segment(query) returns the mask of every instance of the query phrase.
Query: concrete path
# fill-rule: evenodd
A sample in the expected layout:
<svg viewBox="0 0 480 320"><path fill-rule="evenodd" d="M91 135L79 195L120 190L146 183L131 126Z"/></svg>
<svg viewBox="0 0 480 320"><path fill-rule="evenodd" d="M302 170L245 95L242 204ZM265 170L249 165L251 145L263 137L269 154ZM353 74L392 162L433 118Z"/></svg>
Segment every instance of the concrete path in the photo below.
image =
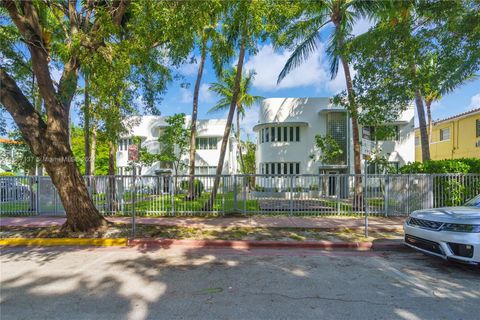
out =
<svg viewBox="0 0 480 320"><path fill-rule="evenodd" d="M263 217L254 216L256 217L225 217L211 218L181 217L169 218L165 217L149 218L136 217L136 223L141 224L148 224L166 226L177 226L201 228L240 227L259 227L282 228L313 228L326 230L340 228L363 228L365 222L364 218L350 217ZM14 226L41 227L59 225L65 223L65 218L61 217L2 217L0 220L0 226ZM376 217L369 217L369 225L370 229L386 230L401 229L405 217L382 218ZM131 223L131 218L123 217L108 217L107 219L116 223Z"/></svg>
<svg viewBox="0 0 480 320"><path fill-rule="evenodd" d="M18 319L69 319L135 320L160 319L229 319L233 320L268 319L332 319L387 320L450 319L477 320L480 313L480 269L450 263L412 251L394 252L330 252L315 250L262 250L167 248L146 251L135 248L2 248L0 256L1 320Z"/></svg>

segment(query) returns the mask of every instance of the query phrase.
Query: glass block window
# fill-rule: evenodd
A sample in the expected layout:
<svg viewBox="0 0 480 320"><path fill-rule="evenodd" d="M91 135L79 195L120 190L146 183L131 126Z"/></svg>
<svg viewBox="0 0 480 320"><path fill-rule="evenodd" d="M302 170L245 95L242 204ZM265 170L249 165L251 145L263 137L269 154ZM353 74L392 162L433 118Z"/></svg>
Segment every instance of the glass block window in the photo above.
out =
<svg viewBox="0 0 480 320"><path fill-rule="evenodd" d="M337 143L340 147L343 153L336 158L333 162L335 164L345 164L347 161L347 118L345 113L329 113L327 116L327 134L331 136Z"/></svg>

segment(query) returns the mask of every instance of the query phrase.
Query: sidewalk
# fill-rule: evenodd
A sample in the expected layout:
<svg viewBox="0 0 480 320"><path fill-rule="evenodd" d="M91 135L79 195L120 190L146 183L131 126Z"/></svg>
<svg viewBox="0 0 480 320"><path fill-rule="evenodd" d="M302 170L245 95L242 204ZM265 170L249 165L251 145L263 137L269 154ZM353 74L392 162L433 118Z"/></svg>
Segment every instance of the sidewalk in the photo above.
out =
<svg viewBox="0 0 480 320"><path fill-rule="evenodd" d="M326 230L345 228L363 228L365 221L363 217L261 217L256 216L254 217L223 217L211 218L189 217L157 217L153 218L137 217L136 224L145 224L165 226L176 226L198 228L246 227L281 228L304 228ZM46 227L51 226L62 225L65 221L65 217L2 217L0 220L0 226ZM405 217L392 217L388 218L378 217L369 217L369 228L381 231L388 231L402 228ZM122 223L126 224L131 223L131 218L125 217L107 217L108 220L115 223Z"/></svg>

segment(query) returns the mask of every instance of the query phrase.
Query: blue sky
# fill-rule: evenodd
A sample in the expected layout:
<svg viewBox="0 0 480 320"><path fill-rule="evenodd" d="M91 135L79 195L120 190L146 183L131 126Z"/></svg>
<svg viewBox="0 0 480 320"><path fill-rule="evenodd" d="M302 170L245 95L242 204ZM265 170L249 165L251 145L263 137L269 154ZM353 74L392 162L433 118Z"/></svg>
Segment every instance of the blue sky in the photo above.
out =
<svg viewBox="0 0 480 320"><path fill-rule="evenodd" d="M331 81L328 70L328 60L325 54L325 42L318 42L318 51L310 57L308 61L292 72L277 86L276 83L277 77L291 53L286 51L275 51L269 43L259 44L258 53L254 56L246 56L245 70L253 70L257 73L253 83L252 93L266 98L273 97L329 97L345 89L345 80L341 67L336 78ZM464 84L464 85L434 104L432 108L433 119L439 119L464 112L473 108L480 108L480 79ZM198 64L183 64L178 70L190 84L189 89L181 88L180 81L175 81L169 84L167 92L163 98L160 108L162 115L170 115L182 112L191 115L193 88L197 71ZM199 104L199 118L221 118L226 117L226 112L219 112L211 114L206 112L216 103L218 97L208 89L210 83L217 81L210 61L207 61L200 91ZM258 106L254 106L251 110L247 112L242 124L244 139L249 134L253 136L252 128L258 120ZM357 35L367 31L371 25L368 21L362 20L355 25L353 33ZM74 123L79 123L78 111L74 107L72 114ZM329 31L322 32L322 37L325 41ZM59 72L53 72L54 78L59 78Z"/></svg>
<svg viewBox="0 0 480 320"><path fill-rule="evenodd" d="M260 44L258 54L246 58L245 69L257 72L253 85L252 93L266 98L273 97L329 97L345 89L345 80L342 68L338 71L338 75L333 81L329 77L328 60L325 54L325 42L320 42L316 53L305 63L290 74L277 86L276 81L279 74L290 54L286 51L275 51L269 43ZM434 103L432 107L432 115L434 120L440 119L467 111L474 108L480 108L480 79L465 84L452 93L443 97L440 101ZM181 72L191 84L190 89L181 89L179 83L174 82L170 85L164 100L160 108L163 115L168 115L180 112L191 114L193 86L198 66L194 64L187 64L180 68ZM209 83L217 81L210 62L208 60L205 70L199 100L199 118L226 117L226 112L220 112L208 115L207 110L213 106L217 100L216 96L208 90ZM247 114L242 124L243 130L243 139L247 134L253 134L251 129L257 121L258 115L258 106L254 106ZM372 23L366 20L360 20L353 29L353 34L358 35L368 31ZM322 39L326 41L329 30L325 30L322 34Z"/></svg>

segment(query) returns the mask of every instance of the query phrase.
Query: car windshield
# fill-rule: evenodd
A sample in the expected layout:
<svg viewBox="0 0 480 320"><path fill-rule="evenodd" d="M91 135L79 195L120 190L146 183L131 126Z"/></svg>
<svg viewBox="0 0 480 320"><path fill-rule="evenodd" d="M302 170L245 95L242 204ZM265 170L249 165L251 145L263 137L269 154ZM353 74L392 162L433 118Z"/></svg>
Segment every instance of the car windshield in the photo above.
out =
<svg viewBox="0 0 480 320"><path fill-rule="evenodd" d="M471 207L475 207L480 208L480 195L477 195L477 196L471 199L467 202L466 201L465 206Z"/></svg>

